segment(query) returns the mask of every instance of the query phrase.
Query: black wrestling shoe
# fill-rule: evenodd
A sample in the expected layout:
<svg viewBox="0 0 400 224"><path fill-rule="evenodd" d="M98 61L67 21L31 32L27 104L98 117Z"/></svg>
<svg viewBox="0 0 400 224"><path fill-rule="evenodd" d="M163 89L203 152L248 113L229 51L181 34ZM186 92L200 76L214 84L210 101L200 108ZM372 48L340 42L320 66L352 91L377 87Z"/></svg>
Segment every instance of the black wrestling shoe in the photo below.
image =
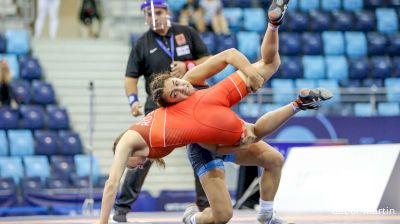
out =
<svg viewBox="0 0 400 224"><path fill-rule="evenodd" d="M269 22L274 25L277 26L281 24L282 22L288 6L289 0L273 0L268 10L268 14Z"/></svg>
<svg viewBox="0 0 400 224"><path fill-rule="evenodd" d="M112 223L127 223L127 213L119 211L115 211L115 212L112 218Z"/></svg>
<svg viewBox="0 0 400 224"><path fill-rule="evenodd" d="M297 99L294 103L300 110L307 110L311 109L314 110L318 110L320 106L319 102L331 99L333 95L329 90L322 88L317 88L315 89L302 89L299 91L299 95Z"/></svg>

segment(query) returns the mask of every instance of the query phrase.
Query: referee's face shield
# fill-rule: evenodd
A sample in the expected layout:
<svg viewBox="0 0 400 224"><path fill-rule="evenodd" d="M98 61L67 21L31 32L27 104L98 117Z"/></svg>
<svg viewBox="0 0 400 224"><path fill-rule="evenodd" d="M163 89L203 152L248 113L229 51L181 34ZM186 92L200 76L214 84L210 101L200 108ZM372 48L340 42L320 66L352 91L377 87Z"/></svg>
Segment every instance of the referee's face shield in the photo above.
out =
<svg viewBox="0 0 400 224"><path fill-rule="evenodd" d="M152 30L157 31L161 31L166 29L170 27L171 25L170 17L170 13L166 4L167 3L163 4L164 1L154 0L149 0L143 3L141 8L144 13L146 23Z"/></svg>

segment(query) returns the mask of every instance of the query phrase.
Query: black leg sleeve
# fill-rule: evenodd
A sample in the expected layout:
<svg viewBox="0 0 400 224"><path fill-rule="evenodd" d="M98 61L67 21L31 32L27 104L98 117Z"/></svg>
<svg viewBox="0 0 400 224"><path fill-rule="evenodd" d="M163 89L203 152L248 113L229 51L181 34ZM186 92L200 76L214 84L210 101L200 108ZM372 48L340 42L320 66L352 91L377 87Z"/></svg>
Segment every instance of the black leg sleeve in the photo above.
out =
<svg viewBox="0 0 400 224"><path fill-rule="evenodd" d="M126 176L121 189L121 193L119 197L116 201L114 205L114 209L122 213L127 213L131 211L131 205L137 200L145 179L151 166L153 162L151 160L147 161L142 169L130 169L127 171Z"/></svg>

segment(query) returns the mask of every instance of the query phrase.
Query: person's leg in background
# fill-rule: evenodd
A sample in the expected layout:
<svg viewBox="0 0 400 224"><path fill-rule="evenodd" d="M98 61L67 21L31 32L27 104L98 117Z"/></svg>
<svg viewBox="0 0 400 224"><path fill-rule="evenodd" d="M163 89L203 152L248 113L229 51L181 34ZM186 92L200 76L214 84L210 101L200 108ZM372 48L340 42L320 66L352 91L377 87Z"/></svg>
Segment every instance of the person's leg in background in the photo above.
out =
<svg viewBox="0 0 400 224"><path fill-rule="evenodd" d="M56 38L58 28L59 20L59 14L60 0L49 0L48 3L49 24L49 35L52 39Z"/></svg>
<svg viewBox="0 0 400 224"><path fill-rule="evenodd" d="M114 205L115 213L112 220L119 222L127 222L126 216L131 210L131 206L137 199L140 193L145 179L153 162L149 160L145 164L142 169L134 168L136 169L128 169L123 183L121 189L121 193L119 197L116 201Z"/></svg>
<svg viewBox="0 0 400 224"><path fill-rule="evenodd" d="M35 23L35 37L38 38L41 36L45 20L48 10L47 11L48 5L48 4L47 0L38 0L37 5L37 17Z"/></svg>

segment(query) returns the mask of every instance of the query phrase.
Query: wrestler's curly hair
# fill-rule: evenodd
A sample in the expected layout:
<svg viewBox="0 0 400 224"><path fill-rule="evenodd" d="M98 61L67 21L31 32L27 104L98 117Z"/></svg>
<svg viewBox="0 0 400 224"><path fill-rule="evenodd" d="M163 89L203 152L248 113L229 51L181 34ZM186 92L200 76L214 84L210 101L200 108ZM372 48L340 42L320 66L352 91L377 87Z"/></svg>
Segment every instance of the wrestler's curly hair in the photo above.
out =
<svg viewBox="0 0 400 224"><path fill-rule="evenodd" d="M155 162L157 166L161 168L165 168L166 164L164 160L161 158L159 159L150 159L150 161ZM125 133L126 131L122 133L115 139L112 149L114 154L115 156L115 152L117 145L122 137Z"/></svg>
<svg viewBox="0 0 400 224"><path fill-rule="evenodd" d="M168 79L173 77L172 75L166 72L162 72L164 73L157 73L152 75L150 81L151 96L153 101L162 107L167 107L174 104L175 103L167 102L164 96L164 92L165 82Z"/></svg>

